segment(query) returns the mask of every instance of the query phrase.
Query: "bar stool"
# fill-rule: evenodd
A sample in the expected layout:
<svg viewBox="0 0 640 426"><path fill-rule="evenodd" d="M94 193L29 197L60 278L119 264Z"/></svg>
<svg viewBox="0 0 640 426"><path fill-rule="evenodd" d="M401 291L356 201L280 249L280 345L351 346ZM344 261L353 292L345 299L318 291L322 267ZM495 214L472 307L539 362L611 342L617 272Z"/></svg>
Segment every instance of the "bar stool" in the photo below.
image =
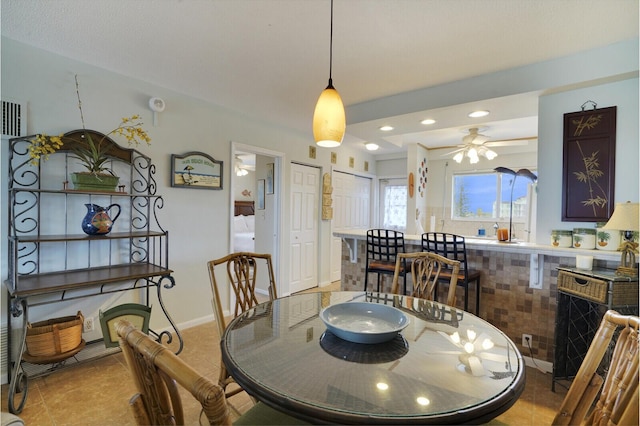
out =
<svg viewBox="0 0 640 426"><path fill-rule="evenodd" d="M367 231L367 256L366 261L364 291L367 290L368 279L369 273L377 273L377 291L380 292L381 275L386 275L393 276L395 272L396 258L397 253L405 253L404 232L385 229L371 229ZM406 295L406 275L408 268L405 260L403 258L400 274L403 277L404 291Z"/></svg>
<svg viewBox="0 0 640 426"><path fill-rule="evenodd" d="M479 317L480 295L480 279L481 275L480 271L468 269L466 246L464 237L459 235L448 233L429 232L422 234L422 250L435 253L453 260L460 261L460 270L458 276L458 285L464 287L464 310L468 312L468 303L469 283L475 283L476 289L475 314ZM447 282L449 279L447 272L443 272L440 276L440 282Z"/></svg>

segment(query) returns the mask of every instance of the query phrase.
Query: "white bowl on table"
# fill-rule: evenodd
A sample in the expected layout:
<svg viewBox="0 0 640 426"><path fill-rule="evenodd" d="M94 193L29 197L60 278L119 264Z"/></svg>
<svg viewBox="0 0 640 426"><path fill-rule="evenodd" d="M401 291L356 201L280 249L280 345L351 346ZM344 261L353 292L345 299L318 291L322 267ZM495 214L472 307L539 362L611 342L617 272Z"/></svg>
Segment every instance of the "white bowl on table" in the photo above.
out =
<svg viewBox="0 0 640 426"><path fill-rule="evenodd" d="M355 343L374 344L388 341L396 337L409 323L408 317L400 310L394 307L382 304L363 302L347 302L329 306L321 312L320 317L329 331L342 339Z"/></svg>

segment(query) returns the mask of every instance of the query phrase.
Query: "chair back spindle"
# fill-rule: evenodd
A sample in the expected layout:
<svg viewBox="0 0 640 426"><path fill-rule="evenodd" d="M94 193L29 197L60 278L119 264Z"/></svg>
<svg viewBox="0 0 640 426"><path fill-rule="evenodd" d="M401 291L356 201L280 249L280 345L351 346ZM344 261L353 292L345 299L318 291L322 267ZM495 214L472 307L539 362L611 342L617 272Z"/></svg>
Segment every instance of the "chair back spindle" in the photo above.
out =
<svg viewBox="0 0 640 426"><path fill-rule="evenodd" d="M138 392L131 398L129 404L137 425L179 425L190 424L231 425L231 412L227 403L224 390L217 384L199 373L168 349L133 326L129 321L122 319L117 322L115 326L124 356ZM252 424L269 425L309 424L276 410L262 403L258 402L237 418L233 424L248 425ZM182 397L178 385L188 392L198 403L198 410L185 414L184 407L190 407L191 403L183 406Z"/></svg>
<svg viewBox="0 0 640 426"><path fill-rule="evenodd" d="M469 269L465 238L459 235L449 233L435 232L422 233L422 250L435 253L452 260L459 261L458 285L464 288L464 310L468 312L469 287L470 283L474 283L476 291L475 308L475 314L479 316L480 312L481 274L479 270ZM449 280L450 271L446 271L441 276L440 282L445 282Z"/></svg>
<svg viewBox="0 0 640 426"><path fill-rule="evenodd" d="M446 304L451 306L455 306L456 298L456 288L460 266L460 262L456 260L452 260L434 253L426 252L419 252L415 253L400 253L397 255L396 264L392 287L392 293L398 294L399 289L398 280L402 266L403 261L407 263L410 270L413 286L412 296L428 300L436 301L437 297L436 290L438 281L441 279L441 274L447 273L449 278L449 287Z"/></svg>
<svg viewBox="0 0 640 426"><path fill-rule="evenodd" d="M640 378L638 366L640 342L638 332L640 325L640 317L621 314L609 309L605 314L598 330L553 422L554 425L584 424L589 425L639 425L638 405L638 385ZM603 359L607 353L618 329L620 329L604 380L598 371ZM598 398L594 406L593 403Z"/></svg>
<svg viewBox="0 0 640 426"><path fill-rule="evenodd" d="M235 303L233 307L233 318L259 304L256 295L256 286L260 283L268 283L268 289L270 300L277 299L277 292L271 255L246 252L238 252L207 262L213 296L212 304L220 338L221 338L226 328L226 320L224 316L224 309L220 295L220 285L228 283L235 297ZM227 398L243 391L237 386L230 390L226 390L228 386L235 382L221 361L219 384L225 391ZM226 273L226 280L218 281L224 273L217 274L222 268L222 264Z"/></svg>
<svg viewBox="0 0 640 426"><path fill-rule="evenodd" d="M184 425L185 421L182 403L177 384L183 387L199 402L210 425L230 425L229 412L222 388L198 373L165 347L150 338L125 320L120 320L116 325L122 351L133 377L138 393L129 401L137 424L144 425Z"/></svg>

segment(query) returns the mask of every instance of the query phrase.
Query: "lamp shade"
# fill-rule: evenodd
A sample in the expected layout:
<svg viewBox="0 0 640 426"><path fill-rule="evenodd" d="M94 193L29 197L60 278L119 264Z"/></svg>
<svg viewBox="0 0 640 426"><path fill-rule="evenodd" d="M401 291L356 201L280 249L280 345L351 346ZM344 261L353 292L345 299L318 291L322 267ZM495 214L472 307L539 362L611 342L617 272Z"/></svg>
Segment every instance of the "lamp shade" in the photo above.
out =
<svg viewBox="0 0 640 426"><path fill-rule="evenodd" d="M323 147L336 147L341 145L344 136L346 125L346 119L344 107L341 97L330 82L327 87L319 96L315 109L313 119L313 134L317 145Z"/></svg>
<svg viewBox="0 0 640 426"><path fill-rule="evenodd" d="M625 202L627 203L616 203L613 215L602 229L608 229L626 231L639 231L639 203Z"/></svg>

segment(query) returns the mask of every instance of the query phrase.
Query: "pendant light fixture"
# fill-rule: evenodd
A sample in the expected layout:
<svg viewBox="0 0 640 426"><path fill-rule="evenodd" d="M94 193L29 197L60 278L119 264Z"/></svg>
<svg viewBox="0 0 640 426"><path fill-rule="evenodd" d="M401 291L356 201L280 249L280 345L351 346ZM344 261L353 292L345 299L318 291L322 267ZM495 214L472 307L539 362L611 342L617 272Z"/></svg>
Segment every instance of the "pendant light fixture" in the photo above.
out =
<svg viewBox="0 0 640 426"><path fill-rule="evenodd" d="M341 145L344 136L346 125L346 120L344 106L341 98L337 90L333 87L332 78L332 56L333 34L333 0L331 0L331 16L330 39L330 62L328 86L323 90L318 99L315 109L313 119L313 134L317 145L321 147L336 147Z"/></svg>

